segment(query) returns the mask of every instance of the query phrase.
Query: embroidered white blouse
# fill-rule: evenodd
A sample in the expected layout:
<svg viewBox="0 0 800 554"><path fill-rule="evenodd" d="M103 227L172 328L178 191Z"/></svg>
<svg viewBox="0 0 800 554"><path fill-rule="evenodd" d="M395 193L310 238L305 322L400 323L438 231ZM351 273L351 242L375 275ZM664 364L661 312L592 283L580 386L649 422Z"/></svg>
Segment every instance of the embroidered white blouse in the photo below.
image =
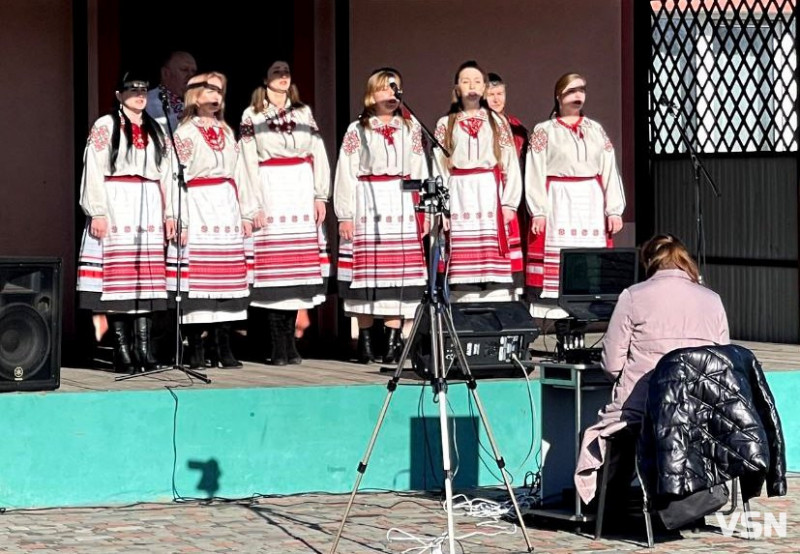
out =
<svg viewBox="0 0 800 554"><path fill-rule="evenodd" d="M492 127L489 122L489 115L486 109L482 108L473 115L469 115L465 112L458 112L453 130L451 158L447 159L440 150L436 149L437 163L434 168L435 173L441 172L446 184L451 168L468 169L492 169L500 162L504 176L504 183L501 204L516 211L522 194L522 178L519 163L507 123L500 117L492 113L498 131L501 151L501 160L495 158ZM448 122L448 115L438 119L435 131L435 138L444 146Z"/></svg>
<svg viewBox="0 0 800 554"><path fill-rule="evenodd" d="M226 124L216 124L207 128L201 125L197 117L182 123L174 133L175 147L180 161L184 166L184 176L186 183L196 178L226 178L235 179L235 170L239 149L232 131ZM177 211L178 187L176 178L173 186L167 189L167 197L165 214L166 218L175 218ZM184 192L182 216L184 226L188 225L188 211ZM242 213L246 213L243 207Z"/></svg>
<svg viewBox="0 0 800 554"><path fill-rule="evenodd" d="M388 123L382 123L378 117L370 117L368 127L361 125L360 121L355 121L350 124L343 140L336 169L334 193L334 207L337 218L341 221L351 220L354 216L356 201L356 189L359 177L371 175L384 175L424 179L429 176L423 150L420 124L415 120L408 121L399 116L394 116Z"/></svg>
<svg viewBox="0 0 800 554"><path fill-rule="evenodd" d="M149 180L160 182L163 190L171 178L170 166L168 153L164 153L160 167L156 165L156 155L154 143L148 139L145 147L143 142L137 146L137 135L140 140L145 140L141 135L133 134L134 144L128 152L128 142L121 127L118 154L113 174L110 165L111 138L113 127L113 119L109 114L96 120L91 130L84 153L84 165L81 183L80 204L85 214L91 217L107 216L108 212L108 201L105 180L107 176L140 176Z"/></svg>
<svg viewBox="0 0 800 554"><path fill-rule="evenodd" d="M240 163L241 167L236 170L241 179L248 179L246 186L257 187L259 182L258 171L258 163L275 158L298 158L313 157L314 191L315 199L329 201L331 193L330 165L318 127L311 110L307 105L293 108L288 100L286 105L282 110L273 105L258 113L250 106L245 110L241 118Z"/></svg>
<svg viewBox="0 0 800 554"><path fill-rule="evenodd" d="M613 146L608 136L600 124L588 118L584 117L573 126L569 126L556 118L537 124L531 134L526 161L525 186L528 209L533 216L546 216L549 211L546 183L548 177L590 177L600 176L606 196L605 203L605 215L621 216L625 208L625 197L623 185L618 170Z"/></svg>

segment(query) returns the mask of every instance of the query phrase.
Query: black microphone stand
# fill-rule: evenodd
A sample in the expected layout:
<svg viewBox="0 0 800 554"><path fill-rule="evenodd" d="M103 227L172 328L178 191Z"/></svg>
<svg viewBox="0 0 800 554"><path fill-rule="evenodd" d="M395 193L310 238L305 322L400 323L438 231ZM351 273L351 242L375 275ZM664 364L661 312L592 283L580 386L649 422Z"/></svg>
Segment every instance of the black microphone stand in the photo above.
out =
<svg viewBox="0 0 800 554"><path fill-rule="evenodd" d="M678 109L671 103L664 100L658 103L664 105L675 120L675 124L686 147L693 169L695 216L695 230L696 234L695 257L698 263L700 271L700 282L703 283L706 263L706 246L701 189L701 180L705 180L716 198L721 198L721 193L715 182L707 170L688 137L685 129L680 123L680 115L685 116L688 123L689 118L682 106Z"/></svg>
<svg viewBox="0 0 800 554"><path fill-rule="evenodd" d="M449 194L440 177L417 181L404 182L403 190L418 190L420 194L420 204L416 209L424 212L431 222L431 228L427 238L430 246L427 259L428 284L415 314L413 325L393 375L387 384L388 391L364 454L357 467L357 477L329 553L335 554L361 482L366 471L376 440L385 418L392 398L405 367L405 363L415 342L415 338L422 325L426 325L430 331L431 365L429 377L439 409L439 414L447 521L447 541L449 545L448 553L455 553L455 528L452 505L454 472L451 468L449 425L447 411L447 365L444 332L448 334L452 343L455 357L466 380L466 385L475 403L500 473L502 477L529 552L533 550L517 500L488 419L477 391L477 383L469 367L462 343L458 337L446 293L446 282L439 287L437 277L439 250L437 244L441 230L441 217L448 214L446 206ZM400 108L417 121L429 144L439 146L448 158L451 154L442 147L436 139L406 104ZM403 92L392 86L399 101ZM432 153L426 161L431 166Z"/></svg>
<svg viewBox="0 0 800 554"><path fill-rule="evenodd" d="M175 332L175 361L173 365L133 374L116 377L117 381L143 376L156 374L171 370L178 370L207 384L211 383L211 379L204 374L186 367L182 364L182 338L180 324L181 324L182 302L181 282L182 272L182 246L181 242L182 226L182 196L187 187L184 174L184 166L180 161L174 139L174 134L169 116L171 110L166 92L161 91L159 97L161 101L172 151L174 158L177 162L177 174L172 176L177 178L178 184L178 198L176 228L174 240L176 245L176 277L175 300L176 311Z"/></svg>

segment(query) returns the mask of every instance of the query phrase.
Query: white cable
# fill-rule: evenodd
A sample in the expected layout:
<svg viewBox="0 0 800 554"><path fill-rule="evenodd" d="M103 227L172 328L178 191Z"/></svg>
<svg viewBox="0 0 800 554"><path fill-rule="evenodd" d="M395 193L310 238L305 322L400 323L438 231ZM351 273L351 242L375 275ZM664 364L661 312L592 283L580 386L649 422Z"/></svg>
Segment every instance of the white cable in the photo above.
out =
<svg viewBox="0 0 800 554"><path fill-rule="evenodd" d="M512 523L508 524L501 521L502 517L509 513L510 502L502 504L487 499L477 498L471 500L462 493L453 497L453 515L484 519L474 525L482 530L474 531L454 537L455 541L460 541L477 536L492 537L503 535L515 535L518 527ZM402 554L457 554L446 551L443 546L449 539L447 531L436 537L417 536L397 528L391 528L387 533L387 542L413 542L417 545L402 551ZM441 505L446 511L446 502Z"/></svg>

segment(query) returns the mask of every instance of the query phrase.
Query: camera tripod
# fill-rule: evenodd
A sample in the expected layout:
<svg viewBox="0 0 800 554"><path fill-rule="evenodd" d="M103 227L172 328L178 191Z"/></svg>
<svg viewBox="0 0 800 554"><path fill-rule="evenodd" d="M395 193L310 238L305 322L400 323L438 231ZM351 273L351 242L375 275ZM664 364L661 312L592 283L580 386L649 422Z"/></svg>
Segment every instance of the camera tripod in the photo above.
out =
<svg viewBox="0 0 800 554"><path fill-rule="evenodd" d="M439 408L440 428L445 488L449 549L450 554L455 554L455 539L452 502L453 496L453 473L451 467L449 430L447 412L447 393L448 385L445 372L445 347L443 330L446 329L451 339L456 357L478 411L494 456L512 503L529 552L533 550L518 503L505 468L505 462L500 453L477 391L477 383L468 365L463 348L457 336L448 300L444 290L437 286L438 249L437 244L439 215L434 215L436 233L432 230L429 236L429 248L428 287L416 311L412 328L395 371L387 385L388 391L362 460L358 464L356 480L340 525L329 554L335 553L362 479L365 473L377 438L416 336L423 320L430 324L431 358L431 382Z"/></svg>

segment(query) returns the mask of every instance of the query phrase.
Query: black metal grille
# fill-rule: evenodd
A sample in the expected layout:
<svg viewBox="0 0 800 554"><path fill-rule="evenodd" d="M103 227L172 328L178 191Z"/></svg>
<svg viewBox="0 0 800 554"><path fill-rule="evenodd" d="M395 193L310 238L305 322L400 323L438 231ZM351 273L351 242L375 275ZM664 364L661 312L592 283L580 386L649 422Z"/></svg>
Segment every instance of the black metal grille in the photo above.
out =
<svg viewBox="0 0 800 554"><path fill-rule="evenodd" d="M796 108L797 103L796 0L651 0L652 53L648 79L652 94L650 104L650 147L654 155L686 152L678 125L686 129L687 137L700 152L712 153L797 151L798 114ZM667 103L674 105L671 114Z"/></svg>

